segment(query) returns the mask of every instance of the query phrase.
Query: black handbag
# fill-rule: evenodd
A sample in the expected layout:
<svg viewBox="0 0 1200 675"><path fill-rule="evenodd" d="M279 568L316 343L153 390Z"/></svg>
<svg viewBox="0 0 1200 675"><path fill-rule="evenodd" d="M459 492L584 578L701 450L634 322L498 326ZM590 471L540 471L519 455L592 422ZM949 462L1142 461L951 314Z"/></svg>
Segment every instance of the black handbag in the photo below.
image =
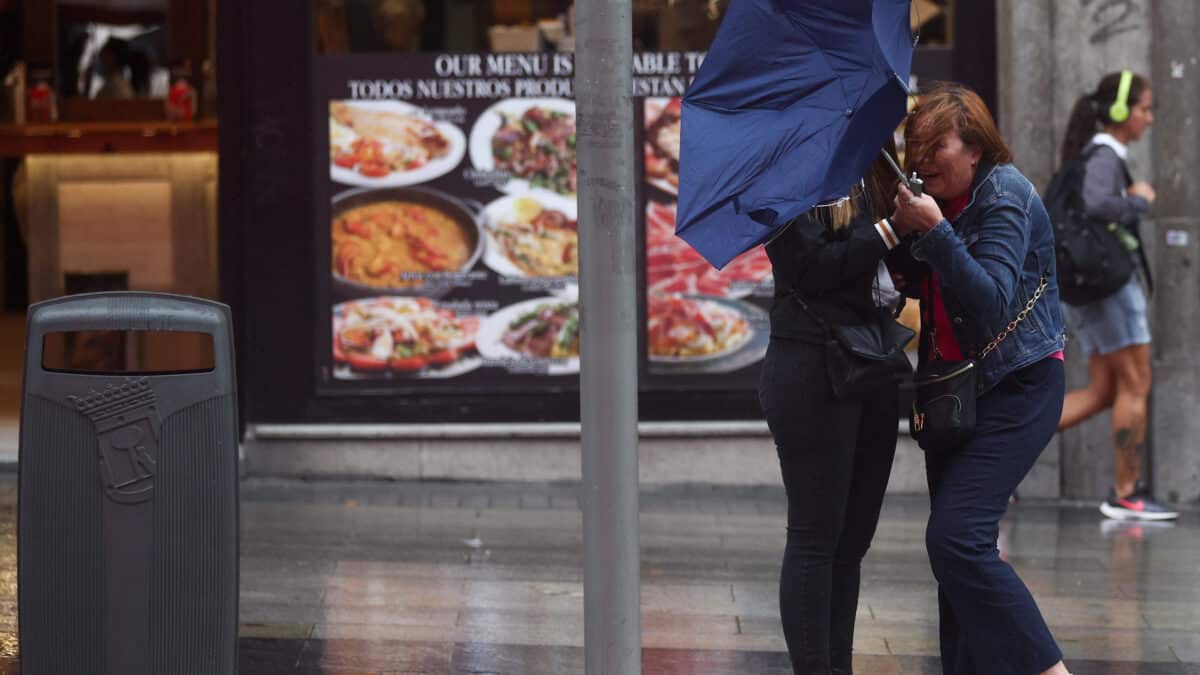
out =
<svg viewBox="0 0 1200 675"><path fill-rule="evenodd" d="M1026 317L1043 294L1047 284L1047 277L1042 277L1039 287L1032 298L1014 320L982 350L978 358L952 361L932 360L920 366L914 378L915 391L910 418L910 433L925 452L947 452L960 447L974 436L976 427L977 374L978 364L1009 336ZM936 332L932 328L929 332L932 350L936 353ZM928 326L934 325L930 316Z"/></svg>
<svg viewBox="0 0 1200 675"><path fill-rule="evenodd" d="M880 317L879 322L871 323L830 325L808 306L797 292L792 295L805 312L810 315L826 334L825 346L826 368L834 395L839 399L876 391L881 387L897 382L912 373L912 366L903 349L916 333L893 320Z"/></svg>
<svg viewBox="0 0 1200 675"><path fill-rule="evenodd" d="M972 358L960 361L935 361L920 367L914 379L914 397L910 422L910 431L920 447L928 452L944 451L961 446L974 435L976 423L976 383L977 363Z"/></svg>

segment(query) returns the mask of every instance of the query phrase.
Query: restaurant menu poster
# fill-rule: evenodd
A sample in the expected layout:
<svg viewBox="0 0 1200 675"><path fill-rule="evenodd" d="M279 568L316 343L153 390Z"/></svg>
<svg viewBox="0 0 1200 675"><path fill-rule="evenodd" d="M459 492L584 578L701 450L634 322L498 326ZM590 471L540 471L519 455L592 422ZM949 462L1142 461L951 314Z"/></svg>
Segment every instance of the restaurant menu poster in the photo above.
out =
<svg viewBox="0 0 1200 675"><path fill-rule="evenodd" d="M453 392L567 390L578 389L580 336L578 272L579 244L576 119L572 54L427 54L320 56L314 80L317 209L314 229L318 280L317 365L321 390L326 393ZM643 387L752 388L768 339L767 309L772 293L770 264L762 248L748 252L718 272L674 234L679 177L680 98L704 58L702 53L672 52L636 54L634 78L640 180L636 224L643 248L640 369Z"/></svg>

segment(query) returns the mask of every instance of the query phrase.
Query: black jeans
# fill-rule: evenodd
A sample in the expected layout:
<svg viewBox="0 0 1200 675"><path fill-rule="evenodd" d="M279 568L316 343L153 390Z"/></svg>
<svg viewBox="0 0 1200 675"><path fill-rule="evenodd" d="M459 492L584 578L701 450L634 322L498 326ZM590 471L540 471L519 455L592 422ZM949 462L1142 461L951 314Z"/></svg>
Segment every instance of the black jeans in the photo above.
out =
<svg viewBox="0 0 1200 675"><path fill-rule="evenodd" d="M794 673L808 675L850 673L855 618L858 602L861 562L874 535L896 447L898 420L897 386L890 385L873 394L847 399L834 398L826 371L823 346L772 337L764 363L759 388L760 401L777 447L788 502L787 539L780 581L780 605L783 628Z"/></svg>
<svg viewBox="0 0 1200 675"><path fill-rule="evenodd" d="M932 506L926 537L927 550L938 585L942 667L944 675L1029 675L1043 672L1063 658L1030 593L1007 562L1001 560L997 546L999 523L1007 508L1010 495L1032 467L1054 433L1062 410L1064 390L1063 362L1049 357L1006 377L977 401L977 431L975 437L962 447L946 455L927 454L927 474Z"/></svg>

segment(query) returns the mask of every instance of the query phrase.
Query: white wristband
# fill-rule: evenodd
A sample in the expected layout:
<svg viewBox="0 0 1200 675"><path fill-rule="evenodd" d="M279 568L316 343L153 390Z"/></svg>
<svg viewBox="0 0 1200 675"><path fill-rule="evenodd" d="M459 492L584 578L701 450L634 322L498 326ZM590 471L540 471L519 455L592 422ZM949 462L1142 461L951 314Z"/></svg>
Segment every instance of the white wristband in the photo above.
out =
<svg viewBox="0 0 1200 675"><path fill-rule="evenodd" d="M890 224L886 218L884 218L874 224L875 229L883 240L888 250L894 249L899 244L899 240Z"/></svg>

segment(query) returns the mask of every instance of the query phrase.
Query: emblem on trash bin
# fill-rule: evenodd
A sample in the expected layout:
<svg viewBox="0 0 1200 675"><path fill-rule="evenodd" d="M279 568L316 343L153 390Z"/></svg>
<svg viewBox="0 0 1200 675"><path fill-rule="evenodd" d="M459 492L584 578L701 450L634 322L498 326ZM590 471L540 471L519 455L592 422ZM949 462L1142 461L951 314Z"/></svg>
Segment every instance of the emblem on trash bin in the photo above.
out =
<svg viewBox="0 0 1200 675"><path fill-rule="evenodd" d="M126 504L140 503L152 498L157 454L160 421L158 416L156 395L145 378L127 380L120 384L112 384L101 391L92 390L87 395L67 397L77 410L91 419L97 432L101 480L107 496L115 502Z"/></svg>

